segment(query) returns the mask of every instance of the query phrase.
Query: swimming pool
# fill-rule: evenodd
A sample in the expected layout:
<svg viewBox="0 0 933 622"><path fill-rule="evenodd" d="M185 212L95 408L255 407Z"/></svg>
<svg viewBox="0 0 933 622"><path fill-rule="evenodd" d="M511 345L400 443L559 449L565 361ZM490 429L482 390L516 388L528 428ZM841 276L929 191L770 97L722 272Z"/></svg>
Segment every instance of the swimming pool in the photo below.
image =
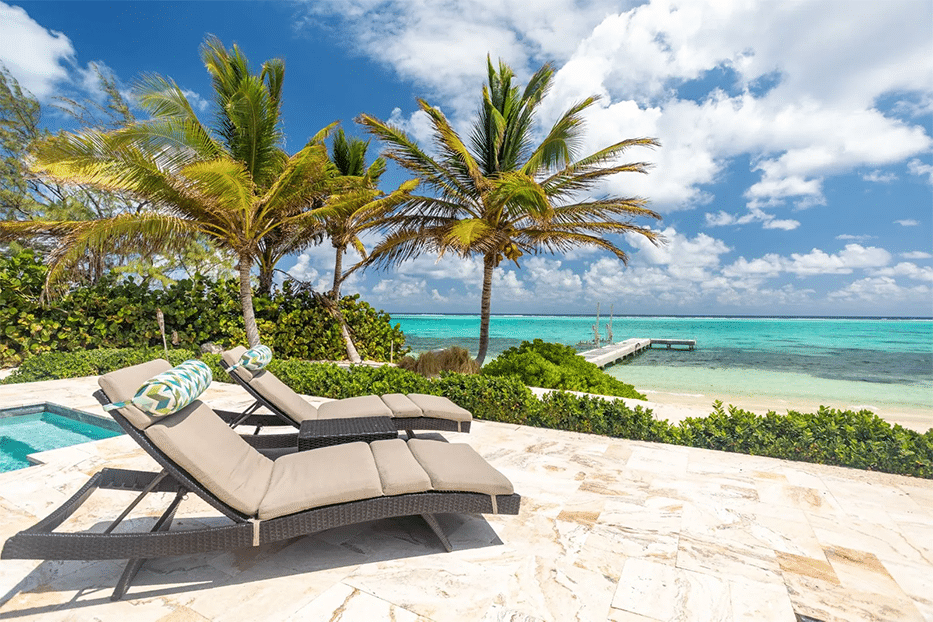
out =
<svg viewBox="0 0 933 622"><path fill-rule="evenodd" d="M33 465L27 456L34 453L71 446L81 443L113 437L122 433L120 426L111 419L60 406L52 403L41 403L20 407L0 409L0 472L12 471Z"/></svg>

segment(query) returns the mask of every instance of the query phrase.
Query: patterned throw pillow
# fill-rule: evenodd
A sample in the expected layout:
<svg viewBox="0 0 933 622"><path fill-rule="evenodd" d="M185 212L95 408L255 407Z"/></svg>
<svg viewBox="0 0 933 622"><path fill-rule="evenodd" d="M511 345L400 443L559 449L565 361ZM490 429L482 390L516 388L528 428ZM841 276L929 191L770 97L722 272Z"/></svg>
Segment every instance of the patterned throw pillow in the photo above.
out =
<svg viewBox="0 0 933 622"><path fill-rule="evenodd" d="M241 367L254 372L263 369L272 359L273 354L270 348L264 345L259 345L245 351L241 356L237 363L230 367L231 371L239 367Z"/></svg>
<svg viewBox="0 0 933 622"><path fill-rule="evenodd" d="M108 410L121 408L131 403L141 410L155 416L164 416L177 412L197 399L208 387L212 380L211 370L204 362L197 360L189 360L152 378L142 385L131 400L112 404L104 407Z"/></svg>

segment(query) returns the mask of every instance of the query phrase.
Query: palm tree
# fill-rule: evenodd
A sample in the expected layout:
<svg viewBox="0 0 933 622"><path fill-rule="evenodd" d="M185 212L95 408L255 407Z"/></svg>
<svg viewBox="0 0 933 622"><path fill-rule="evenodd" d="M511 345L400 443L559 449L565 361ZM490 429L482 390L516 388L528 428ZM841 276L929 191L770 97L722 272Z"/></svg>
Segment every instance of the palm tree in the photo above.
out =
<svg viewBox="0 0 933 622"><path fill-rule="evenodd" d="M279 58L266 61L258 74L250 72L248 61L236 44L228 51L216 37L208 37L200 52L213 81L216 123L212 129L202 124L182 90L171 80L154 75L145 77L138 89L139 102L152 117L113 131L89 131L79 134L63 134L37 144L34 169L56 180L128 193L149 202L151 209L87 221L0 222L0 241L23 236L52 236L61 240L50 256L47 288L70 265L90 251L117 246L171 250L200 235L236 255L242 308L247 340L251 346L260 342L253 309L250 277L252 266L261 255L265 238L286 230L291 235L312 235L319 223L310 206L322 201L330 189L329 161L324 141L333 124L312 137L303 149L290 157L282 148L280 111L284 64Z"/></svg>
<svg viewBox="0 0 933 622"><path fill-rule="evenodd" d="M340 286L346 278L365 263L367 252L359 236L364 232L384 225L388 215L401 203L405 201L418 184L418 180L410 180L402 183L397 190L385 196L376 186L386 167L385 159L378 158L367 168L365 162L369 142L355 138L347 139L344 130L340 129L334 134L331 157L334 180L333 193L324 205L314 211L321 222L322 234L328 236L335 251L334 276L332 290L326 295L321 295L311 290L319 304L326 308L339 324L349 360L356 364L362 360L356 348L344 317L340 309ZM343 270L343 256L351 245L363 259L348 270Z"/></svg>
<svg viewBox="0 0 933 622"><path fill-rule="evenodd" d="M346 189L342 192L338 191L325 207L318 211L325 232L335 250L335 261L333 285L329 295L335 300L339 300L341 284L350 274L363 265L362 261L344 272L343 265L343 256L351 245L363 259L367 259L367 252L359 236L365 232L383 226L386 222L386 217L400 204L406 200L419 183L417 179L404 182L388 196L377 190L379 180L386 169L386 159L378 158L367 167L365 163L369 142L356 138L347 138L343 130L339 129L333 136L331 159Z"/></svg>
<svg viewBox="0 0 933 622"><path fill-rule="evenodd" d="M563 252L577 246L595 246L609 251L625 262L626 253L603 235L635 232L657 244L657 233L632 221L636 217L661 218L647 207L645 198L608 196L594 199L584 194L610 175L625 172L647 173L647 162L615 163L624 151L637 146L660 146L656 138L625 139L578 160L574 150L582 135L582 112L598 100L591 96L566 111L537 146L532 146L535 110L550 87L554 71L548 63L533 75L522 93L512 85L513 71L500 60L498 71L488 58L488 84L483 87L481 108L473 126L469 148L440 111L419 98L419 108L430 117L437 156L431 156L402 131L365 113L357 121L387 145L385 155L420 177L437 196L413 196L391 221L392 231L371 253L371 263L385 267L402 262L423 252L456 253L464 257L477 254L483 258L480 341L477 362L481 365L488 349L492 272L504 259L517 263L524 253Z"/></svg>

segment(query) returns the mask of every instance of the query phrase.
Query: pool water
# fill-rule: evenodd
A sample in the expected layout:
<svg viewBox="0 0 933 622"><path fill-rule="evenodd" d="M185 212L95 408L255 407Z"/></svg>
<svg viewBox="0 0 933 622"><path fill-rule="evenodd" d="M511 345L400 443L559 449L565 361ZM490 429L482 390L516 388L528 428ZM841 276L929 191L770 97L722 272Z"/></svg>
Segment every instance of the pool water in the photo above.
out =
<svg viewBox="0 0 933 622"><path fill-rule="evenodd" d="M13 409L0 409L0 473L28 467L32 464L26 457L30 454L70 446L91 441L113 437L122 433L118 425L111 420L66 408L53 404L41 404Z"/></svg>

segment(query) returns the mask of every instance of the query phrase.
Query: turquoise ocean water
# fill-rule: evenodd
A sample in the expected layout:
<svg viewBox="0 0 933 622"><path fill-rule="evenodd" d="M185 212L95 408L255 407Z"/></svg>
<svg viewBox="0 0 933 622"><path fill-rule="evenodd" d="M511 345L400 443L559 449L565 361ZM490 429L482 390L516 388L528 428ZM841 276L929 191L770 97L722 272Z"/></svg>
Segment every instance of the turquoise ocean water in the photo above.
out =
<svg viewBox="0 0 933 622"><path fill-rule="evenodd" d="M933 319L661 317L638 317L615 317L611 322L614 342L634 337L697 339L696 351L651 350L607 370L640 389L685 394L770 396L819 402L827 405L854 404L933 409ZM593 339L594 316L492 316L488 360L524 340L538 338L587 350L595 346L580 344ZM479 315L408 315L398 314L392 316L406 334L407 342L416 353L455 345L466 347L475 355L478 347ZM608 317L600 317L601 337L606 340Z"/></svg>

